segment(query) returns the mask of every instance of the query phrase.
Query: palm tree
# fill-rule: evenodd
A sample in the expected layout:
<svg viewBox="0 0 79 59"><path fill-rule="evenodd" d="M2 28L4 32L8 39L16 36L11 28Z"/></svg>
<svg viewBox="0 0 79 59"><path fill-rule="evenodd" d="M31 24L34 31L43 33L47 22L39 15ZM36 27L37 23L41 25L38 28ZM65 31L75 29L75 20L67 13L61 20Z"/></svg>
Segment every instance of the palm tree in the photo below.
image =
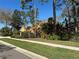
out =
<svg viewBox="0 0 79 59"><path fill-rule="evenodd" d="M60 0L52 0L53 12L54 24L55 29L53 30L56 30L56 4L59 4L55 2ZM33 2L33 6L34 6L35 2L34 4L34 0L29 0L25 1L27 0L22 0L21 4L22 2L22 8L26 8L26 6L25 5L30 2ZM47 3L49 1L47 0L40 0L42 4L43 3ZM35 17L36 17L36 12L34 16ZM34 8L35 7L33 7L33 8ZM35 19L36 18L34 18L34 19Z"/></svg>
<svg viewBox="0 0 79 59"><path fill-rule="evenodd" d="M56 0L53 0L53 12L54 24L54 32L56 32Z"/></svg>

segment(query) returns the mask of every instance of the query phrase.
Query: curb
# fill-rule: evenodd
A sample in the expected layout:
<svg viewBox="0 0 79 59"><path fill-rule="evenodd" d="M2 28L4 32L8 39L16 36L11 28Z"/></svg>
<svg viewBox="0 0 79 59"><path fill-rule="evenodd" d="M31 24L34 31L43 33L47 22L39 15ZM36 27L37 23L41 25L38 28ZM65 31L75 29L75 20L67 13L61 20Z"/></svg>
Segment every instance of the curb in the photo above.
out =
<svg viewBox="0 0 79 59"><path fill-rule="evenodd" d="M15 50L31 58L32 59L49 59L45 57L32 52L21 48L14 45L8 43L0 40L0 43L7 45L11 47L17 47L13 50Z"/></svg>
<svg viewBox="0 0 79 59"><path fill-rule="evenodd" d="M9 38L15 40L16 40L29 42L34 43L45 45L49 46L54 47L62 48L72 50L79 51L79 47L69 46L57 44L48 43L44 42L35 41L29 40L18 39L14 38Z"/></svg>

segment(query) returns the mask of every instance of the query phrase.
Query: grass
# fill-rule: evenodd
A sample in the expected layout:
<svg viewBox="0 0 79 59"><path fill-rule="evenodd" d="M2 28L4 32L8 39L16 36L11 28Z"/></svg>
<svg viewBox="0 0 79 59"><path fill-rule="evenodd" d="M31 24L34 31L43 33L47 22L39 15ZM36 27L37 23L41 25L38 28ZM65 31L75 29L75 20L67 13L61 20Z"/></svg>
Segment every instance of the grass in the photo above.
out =
<svg viewBox="0 0 79 59"><path fill-rule="evenodd" d="M52 40L40 39L41 38L37 39L32 38L27 40L30 40L37 41L50 43L59 44L63 45L72 46L79 47L79 40L78 42L76 41L66 41L56 40Z"/></svg>
<svg viewBox="0 0 79 59"><path fill-rule="evenodd" d="M22 48L33 52L41 55L49 58L50 59L79 59L79 52L77 51L70 50L66 49L59 48L51 47L39 44L27 42L20 41L16 40L8 39L0 39L2 40L9 43L17 46Z"/></svg>

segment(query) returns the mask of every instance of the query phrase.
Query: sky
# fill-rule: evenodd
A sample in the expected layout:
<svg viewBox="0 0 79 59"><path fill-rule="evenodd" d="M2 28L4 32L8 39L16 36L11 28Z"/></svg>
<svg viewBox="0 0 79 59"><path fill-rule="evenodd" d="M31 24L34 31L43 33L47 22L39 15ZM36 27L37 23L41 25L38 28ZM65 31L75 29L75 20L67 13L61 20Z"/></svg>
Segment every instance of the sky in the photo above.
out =
<svg viewBox="0 0 79 59"><path fill-rule="evenodd" d="M34 0L36 4L35 3L36 7L40 8L39 9L39 14L38 18L41 20L46 20L50 17L53 17L53 13L52 4L52 0L49 0L49 2L43 5L42 6L38 0ZM9 9L14 10L16 9L21 10L20 5L20 0L0 0L0 9L8 9L11 10ZM59 10L57 10L57 15L58 17L61 13L61 11ZM2 25L1 24L1 26L2 26Z"/></svg>

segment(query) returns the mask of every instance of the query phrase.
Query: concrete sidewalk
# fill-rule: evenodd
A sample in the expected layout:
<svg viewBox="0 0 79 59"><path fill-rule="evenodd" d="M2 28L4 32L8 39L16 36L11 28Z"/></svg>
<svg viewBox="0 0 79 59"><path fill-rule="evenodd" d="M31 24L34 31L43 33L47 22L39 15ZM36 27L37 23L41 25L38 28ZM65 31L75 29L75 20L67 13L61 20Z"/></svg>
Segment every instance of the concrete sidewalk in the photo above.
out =
<svg viewBox="0 0 79 59"><path fill-rule="evenodd" d="M56 47L68 49L72 50L79 51L79 47L68 46L64 45L56 44L43 42L35 41L29 40L19 39L13 38L9 38L15 40L16 40L29 42L34 43L45 45L53 47Z"/></svg>
<svg viewBox="0 0 79 59"><path fill-rule="evenodd" d="M8 43L0 40L0 44L1 43L8 46L13 47L15 47L14 51L15 49L16 51L21 53L27 56L32 59L49 59L45 57L32 52L21 48Z"/></svg>

